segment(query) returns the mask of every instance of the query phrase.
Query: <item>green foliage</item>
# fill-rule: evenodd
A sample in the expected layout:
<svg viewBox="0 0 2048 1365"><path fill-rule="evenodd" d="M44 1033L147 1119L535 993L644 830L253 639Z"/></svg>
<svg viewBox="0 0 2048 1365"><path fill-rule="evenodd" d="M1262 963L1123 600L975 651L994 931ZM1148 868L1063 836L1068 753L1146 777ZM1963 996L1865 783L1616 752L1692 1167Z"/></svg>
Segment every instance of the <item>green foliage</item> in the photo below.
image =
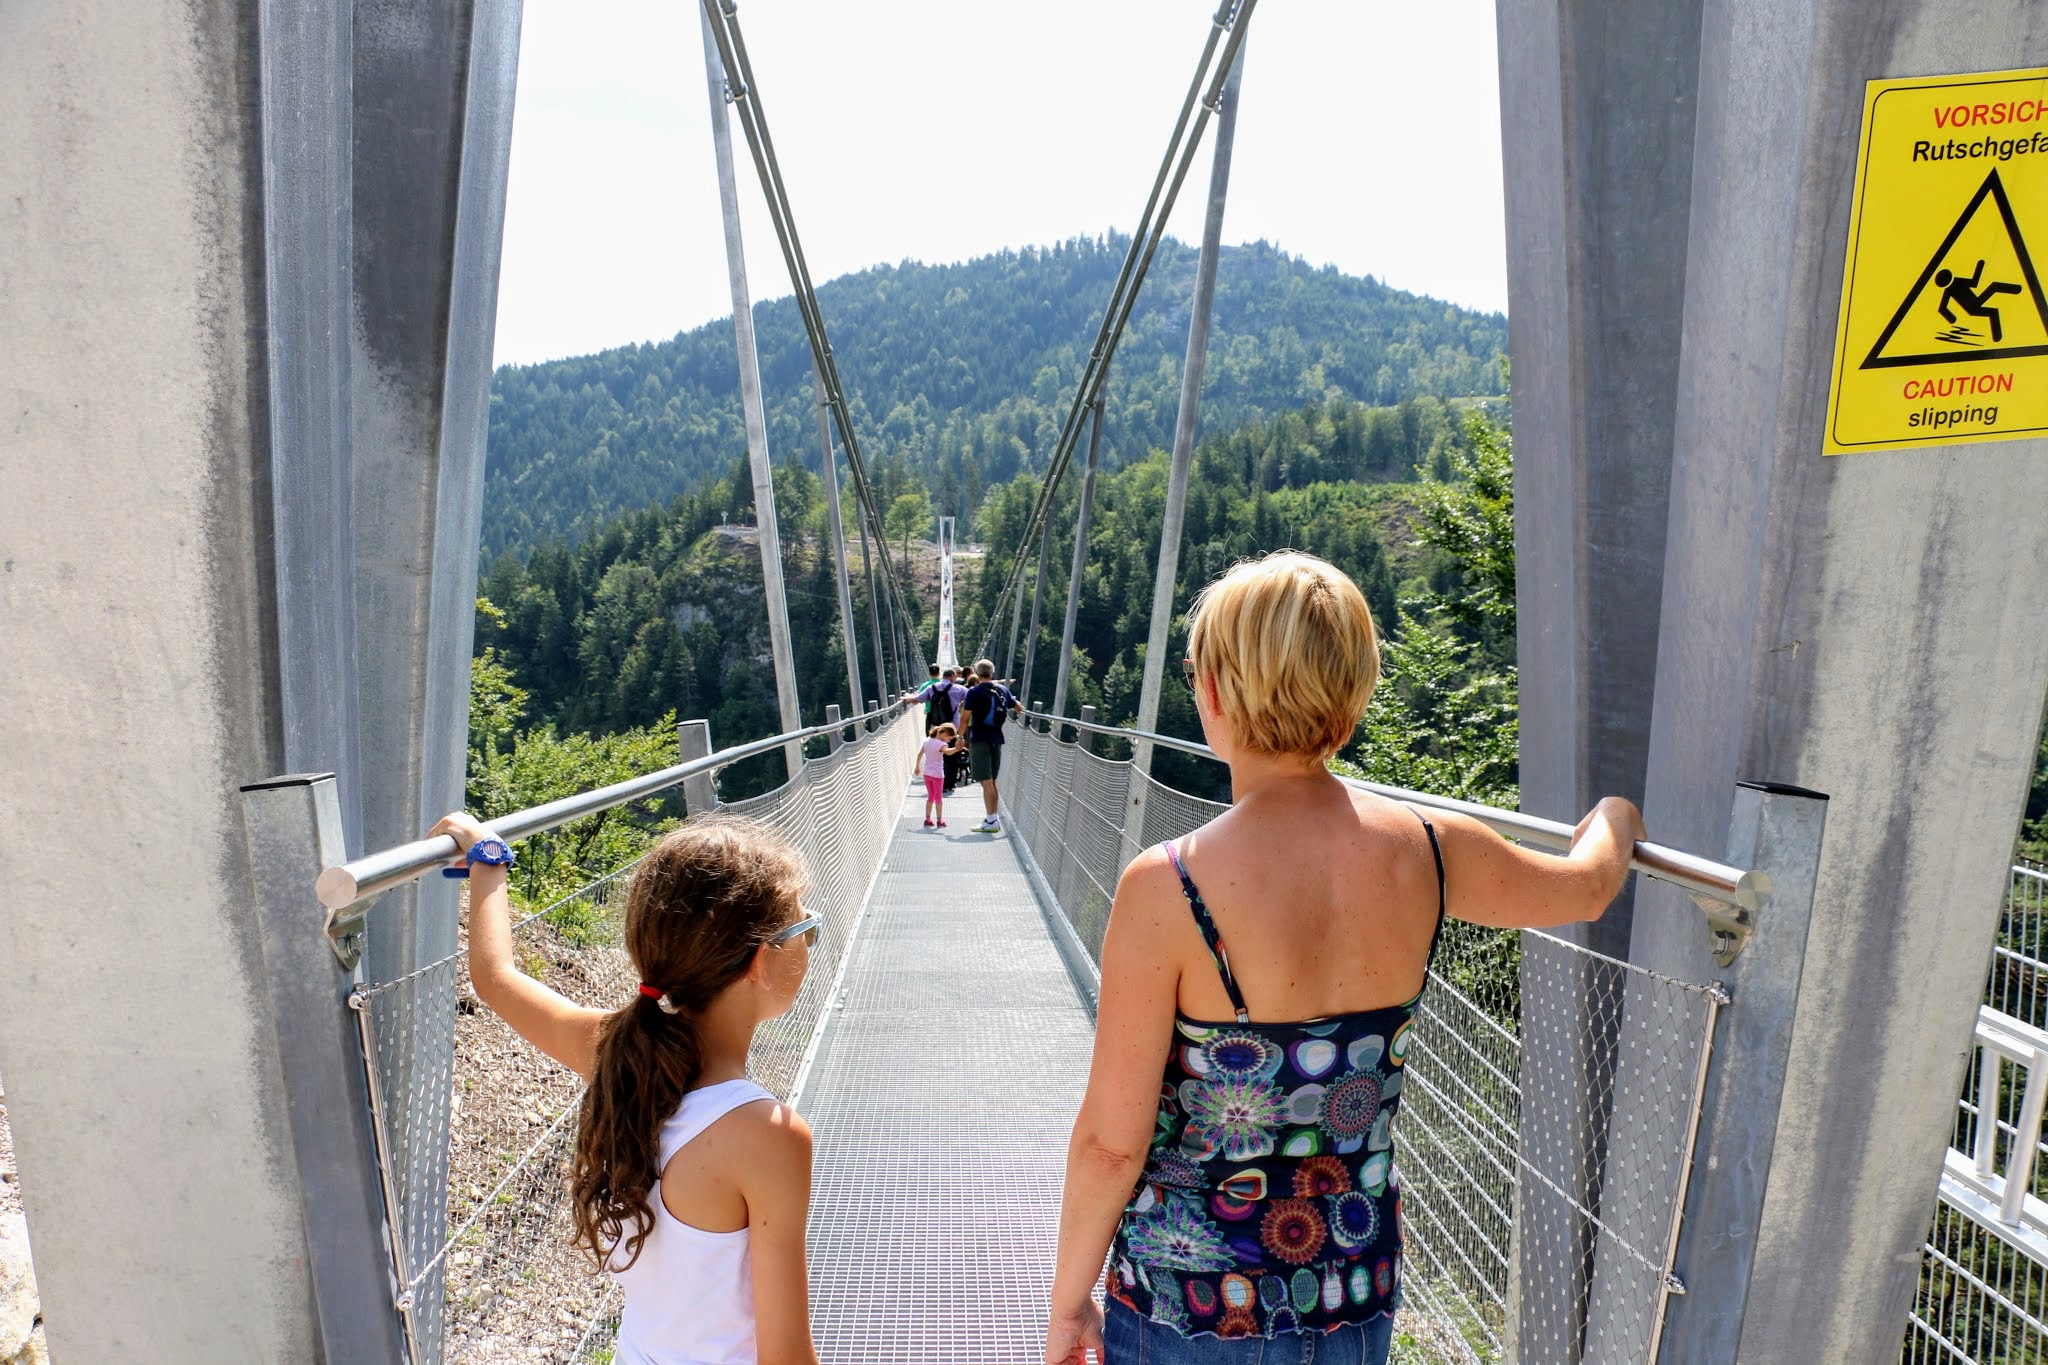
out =
<svg viewBox="0 0 2048 1365"><path fill-rule="evenodd" d="M1518 803L1518 693L1514 666L1515 570L1512 451L1507 429L1479 411L1466 418L1467 446L1447 452L1452 480L1424 479L1414 528L1420 545L1441 559L1434 586L1403 605L1395 634L1382 643L1383 680L1364 722L1365 740L1352 766L1369 780L1510 808Z"/></svg>
<svg viewBox="0 0 2048 1365"><path fill-rule="evenodd" d="M1199 589L1238 561L1287 547L1326 557L1357 581L1379 620L1388 621L1396 610L1397 566L1381 527L1406 523L1400 501L1414 498L1413 485L1365 482L1368 442L1363 433L1382 427L1391 443L1382 457L1393 474L1413 467L1432 443L1463 444L1453 406L1427 396L1388 408L1320 400L1270 419L1256 418L1202 439L1194 454L1176 576L1175 600L1184 607ZM1156 450L1099 478L1086 568L1079 593L1075 649L1088 666L1070 685L1069 708L1094 703L1106 724L1128 724L1136 717L1164 515L1168 457ZM979 642L1012 564L1039 482L1027 475L991 489L981 508L975 535L989 547L989 561L959 593L959 634L962 641ZM1029 653L1032 703L1051 699L1068 581L1079 479L1069 479L1054 510L1044 611L1037 640L1024 640L1016 670L1021 680ZM1154 775L1169 786L1214 799L1227 799L1227 782L1213 763L1162 750L1154 755ZM1163 689L1158 726L1163 733L1199 739L1199 723L1186 691L1174 683ZM1171 647L1178 651L1186 635L1184 619L1175 623ZM997 633L999 646L1008 639L1007 618Z"/></svg>
<svg viewBox="0 0 2048 1365"><path fill-rule="evenodd" d="M909 262L862 271L821 285L819 302L832 327L836 358L886 512L909 483L928 488L937 510L971 520L988 488L1043 468L1072 398L1127 240L1082 239L940 266ZM509 551L525 556L552 536L580 542L622 513L663 503L722 475L745 445L730 324L721 319L662 342L498 371L493 382L483 550L486 563ZM1506 321L1308 264L1263 243L1223 250L1204 388L1204 420L1215 430L1311 404L1397 404L1417 396L1502 394ZM1171 444L1196 253L1172 240L1162 246L1114 360L1105 428L1112 464ZM755 308L770 450L784 457L817 449L808 349L793 300L783 298ZM1345 468L1283 474L1303 443L1281 442L1259 474L1264 487L1353 478L1397 479L1435 455L1409 412L1362 418L1341 435Z"/></svg>
<svg viewBox="0 0 2048 1365"><path fill-rule="evenodd" d="M1517 803L1518 717L1514 669L1497 670L1475 667L1476 645L1460 639L1440 616L1418 619L1403 610L1397 633L1382 644L1383 678L1363 725L1364 739L1346 770L1367 780L1507 808Z"/></svg>
<svg viewBox="0 0 2048 1365"><path fill-rule="evenodd" d="M919 487L899 494L887 509L885 525L891 539L902 543L902 554L907 561L910 552L909 543L912 537L932 531L934 526L934 515L930 497L923 488Z"/></svg>
<svg viewBox="0 0 2048 1365"><path fill-rule="evenodd" d="M530 807L670 766L679 761L674 716L665 716L654 725L597 736L584 734L558 735L551 725L515 730L526 696L491 648L473 659L467 807L487 817ZM531 911L553 906L579 887L635 859L653 836L677 824L672 798L658 797L589 816L521 842L511 882L513 897ZM597 909L581 898L560 905L554 922L573 939L596 930Z"/></svg>
<svg viewBox="0 0 2048 1365"><path fill-rule="evenodd" d="M759 541L747 517L751 480L741 460L725 476L668 505L617 518L574 547L551 540L525 560L503 556L485 578L484 592L500 608L478 622L477 646L520 681L529 719L566 733L608 733L656 726L665 714L708 718L715 743L738 743L780 730L761 583ZM782 561L804 720L818 723L828 702L851 708L829 549L824 543L822 484L799 466L776 468L778 511L783 514ZM754 794L783 779L782 757L772 754L736 765L725 776L727 796ZM866 588L857 567L853 575L855 610L864 621ZM870 691L877 691L878 671L864 653L860 666Z"/></svg>
<svg viewBox="0 0 2048 1365"><path fill-rule="evenodd" d="M1466 418L1467 447L1445 446L1441 451L1449 472L1443 476L1424 474L1417 529L1421 542L1453 560L1463 581L1464 591L1452 595L1434 594L1429 602L1431 609L1461 626L1474 627L1490 620L1513 624L1516 586L1512 450L1507 430L1476 411Z"/></svg>
<svg viewBox="0 0 2048 1365"><path fill-rule="evenodd" d="M574 546L546 541L524 560L503 556L485 578L484 594L498 606L479 616L479 656L523 689L512 712L561 732L607 733L650 726L666 713L709 718L715 743L741 742L780 729L762 605L758 545L748 521L751 480L743 464L666 507L617 517ZM1370 429L1386 429L1388 469L1411 469L1431 449L1465 451L1457 409L1427 396L1384 409L1327 400L1221 432L1198 445L1180 563L1180 601L1238 559L1291 545L1326 556L1358 580L1381 621L1395 612L1398 561L1387 548L1384 527L1405 525L1414 485L1356 482ZM1111 722L1134 717L1164 503L1166 455L1158 450L1101 477L1078 621L1070 706L1098 704ZM806 721L818 722L828 701L850 706L819 479L796 465L775 469L799 696ZM1038 489L1037 480L1021 476L986 490L973 537L990 547L987 561L965 556L958 565L958 634L964 648L977 649ZM1067 586L1078 477L1061 493L1039 636L1033 643L1032 701L1050 700ZM932 516L928 492L915 475L899 472L886 530L893 537L924 534ZM727 771L728 796L756 793L781 780L781 758L770 755ZM1162 755L1158 776L1200 792L1216 788L1220 778L1198 759ZM1160 723L1172 732L1199 735L1191 705L1169 688ZM878 692L865 629L856 629L863 678ZM856 567L853 585L857 620L865 621L865 582ZM1257 471L1276 463L1281 472L1269 490ZM927 582L910 607L922 612L931 594Z"/></svg>

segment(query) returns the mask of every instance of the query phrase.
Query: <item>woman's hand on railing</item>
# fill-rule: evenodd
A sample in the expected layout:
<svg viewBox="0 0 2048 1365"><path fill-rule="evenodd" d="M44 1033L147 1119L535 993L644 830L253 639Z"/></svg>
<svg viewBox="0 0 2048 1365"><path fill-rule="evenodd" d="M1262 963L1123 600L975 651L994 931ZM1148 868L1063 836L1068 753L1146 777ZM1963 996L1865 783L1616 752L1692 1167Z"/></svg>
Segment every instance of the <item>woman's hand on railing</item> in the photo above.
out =
<svg viewBox="0 0 2048 1365"><path fill-rule="evenodd" d="M1046 1365L1086 1365L1088 1352L1092 1351L1098 1361L1103 1360L1103 1335L1104 1317L1102 1308L1091 1297L1078 1307L1063 1309L1056 1306L1050 1319L1045 1357Z"/></svg>
<svg viewBox="0 0 2048 1365"><path fill-rule="evenodd" d="M1446 871L1447 909L1452 918L1501 929L1546 929L1600 918L1626 881L1644 825L1634 804L1620 798L1606 798L1572 830L1569 851L1562 856L1510 841L1489 825L1462 813L1440 810L1433 814Z"/></svg>
<svg viewBox="0 0 2048 1365"><path fill-rule="evenodd" d="M1602 867L1607 877L1607 889L1600 902L1600 913L1618 895L1630 871L1635 845L1648 839L1641 812L1633 802L1621 797L1610 796L1601 799L1578 823L1573 832L1569 857L1588 859Z"/></svg>

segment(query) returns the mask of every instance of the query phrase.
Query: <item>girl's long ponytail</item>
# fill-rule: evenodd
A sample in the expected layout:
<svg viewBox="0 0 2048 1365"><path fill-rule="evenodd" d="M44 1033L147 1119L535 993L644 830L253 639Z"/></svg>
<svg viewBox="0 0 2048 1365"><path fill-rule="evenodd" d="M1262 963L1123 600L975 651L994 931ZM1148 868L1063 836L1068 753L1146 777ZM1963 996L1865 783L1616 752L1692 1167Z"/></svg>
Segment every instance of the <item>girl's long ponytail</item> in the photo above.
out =
<svg viewBox="0 0 2048 1365"><path fill-rule="evenodd" d="M689 1013L664 1014L652 999L638 997L603 1021L597 1038L592 1078L580 1104L578 1140L572 1170L575 1242L613 1270L624 1270L636 1260L653 1224L650 1196L659 1180L659 1132L702 1072L701 1037Z"/></svg>
<svg viewBox="0 0 2048 1365"><path fill-rule="evenodd" d="M634 873L625 914L625 948L646 982L674 1008L672 1012L644 993L607 1017L599 1028L591 1081L582 1098L571 1180L574 1244L588 1250L602 1267L622 1271L637 1259L655 1224L651 1200L660 1179L660 1131L702 1075L704 1062L699 1016L750 967L756 950L799 913L804 870L791 847L757 826L716 818L673 832L656 845Z"/></svg>

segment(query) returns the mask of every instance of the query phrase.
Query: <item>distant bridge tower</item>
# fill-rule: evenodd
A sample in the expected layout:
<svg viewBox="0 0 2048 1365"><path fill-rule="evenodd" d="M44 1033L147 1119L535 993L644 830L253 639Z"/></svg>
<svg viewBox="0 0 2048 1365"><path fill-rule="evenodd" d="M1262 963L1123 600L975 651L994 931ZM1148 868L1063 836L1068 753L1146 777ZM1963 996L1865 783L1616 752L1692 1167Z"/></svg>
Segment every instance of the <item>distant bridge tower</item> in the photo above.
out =
<svg viewBox="0 0 2048 1365"><path fill-rule="evenodd" d="M958 666L954 622L954 572L953 559L956 517L942 516L938 522L939 588L938 635L934 659L941 669Z"/></svg>

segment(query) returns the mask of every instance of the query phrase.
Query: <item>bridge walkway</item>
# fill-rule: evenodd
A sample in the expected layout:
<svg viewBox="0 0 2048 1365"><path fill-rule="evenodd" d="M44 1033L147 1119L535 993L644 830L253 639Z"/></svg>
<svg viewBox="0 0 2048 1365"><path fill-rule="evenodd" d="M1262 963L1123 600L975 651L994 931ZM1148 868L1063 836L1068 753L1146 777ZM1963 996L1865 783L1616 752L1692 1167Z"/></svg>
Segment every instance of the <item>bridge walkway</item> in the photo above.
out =
<svg viewBox="0 0 2048 1365"><path fill-rule="evenodd" d="M810 1243L814 1332L826 1365L922 1360L1034 1365L1041 1359L1067 1139L1085 1081L1093 1030L1091 1013L1052 936L1046 912L1006 834L978 834L979 791L966 787L947 800L947 829L923 829L921 786L908 793L848 958L830 1024L797 1103L817 1133Z"/></svg>

